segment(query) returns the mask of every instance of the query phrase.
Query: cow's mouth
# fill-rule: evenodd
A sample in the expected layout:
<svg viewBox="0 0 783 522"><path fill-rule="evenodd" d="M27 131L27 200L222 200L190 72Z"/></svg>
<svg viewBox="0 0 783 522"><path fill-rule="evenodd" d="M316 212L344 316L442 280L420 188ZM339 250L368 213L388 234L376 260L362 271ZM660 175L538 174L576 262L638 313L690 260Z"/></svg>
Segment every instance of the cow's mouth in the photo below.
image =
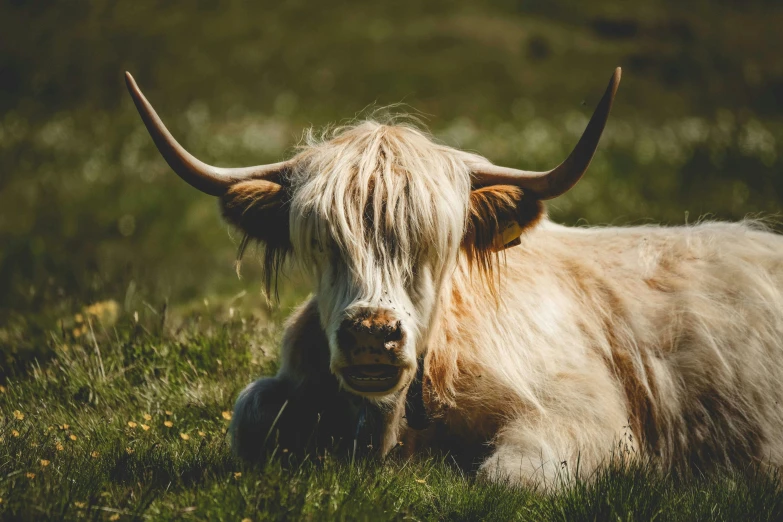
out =
<svg viewBox="0 0 783 522"><path fill-rule="evenodd" d="M401 373L400 367L386 364L373 364L367 365L350 366L342 370L343 379L355 390L362 392L382 392L387 391L395 387L399 381Z"/></svg>

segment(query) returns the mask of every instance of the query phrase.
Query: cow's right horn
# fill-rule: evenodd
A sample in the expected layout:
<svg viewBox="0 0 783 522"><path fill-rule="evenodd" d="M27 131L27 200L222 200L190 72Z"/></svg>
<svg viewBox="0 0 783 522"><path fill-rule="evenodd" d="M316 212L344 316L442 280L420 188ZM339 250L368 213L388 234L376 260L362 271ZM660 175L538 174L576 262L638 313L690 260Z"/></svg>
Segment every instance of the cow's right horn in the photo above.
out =
<svg viewBox="0 0 783 522"><path fill-rule="evenodd" d="M262 179L277 183L281 183L281 175L290 166L288 161L273 164L239 168L222 168L209 165L197 159L183 148L173 137L161 120L151 105L142 93L130 73L126 72L126 84L136 106L147 129L161 154L175 173L188 183L203 192L213 196L223 196L231 185L239 181L251 179Z"/></svg>

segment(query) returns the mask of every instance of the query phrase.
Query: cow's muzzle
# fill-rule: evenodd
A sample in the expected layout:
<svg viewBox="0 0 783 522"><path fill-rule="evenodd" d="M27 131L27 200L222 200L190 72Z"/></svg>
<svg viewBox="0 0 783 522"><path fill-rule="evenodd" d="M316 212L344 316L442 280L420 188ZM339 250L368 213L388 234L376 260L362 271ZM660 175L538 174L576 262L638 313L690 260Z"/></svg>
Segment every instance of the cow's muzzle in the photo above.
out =
<svg viewBox="0 0 783 522"><path fill-rule="evenodd" d="M340 371L342 378L349 387L360 393L380 393L394 389L398 384L408 363L404 360L403 353L406 337L401 322L394 313L383 309L363 309L356 312L342 322L337 334L338 345L343 354L346 364Z"/></svg>

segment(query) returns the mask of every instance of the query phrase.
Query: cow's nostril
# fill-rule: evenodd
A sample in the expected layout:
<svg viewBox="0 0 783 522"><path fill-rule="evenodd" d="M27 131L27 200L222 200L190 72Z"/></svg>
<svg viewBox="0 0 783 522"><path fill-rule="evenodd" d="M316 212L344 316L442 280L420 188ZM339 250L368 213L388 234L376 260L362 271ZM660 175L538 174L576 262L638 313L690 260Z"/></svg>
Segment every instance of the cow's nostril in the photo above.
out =
<svg viewBox="0 0 783 522"><path fill-rule="evenodd" d="M385 339L387 342L394 341L399 341L403 339L403 334L400 321L396 321L396 322L388 326L385 332Z"/></svg>
<svg viewBox="0 0 783 522"><path fill-rule="evenodd" d="M354 331L351 324L347 321L344 321L341 325L338 330L337 335L338 344L343 347L348 348L353 347L356 343L355 337L353 333Z"/></svg>

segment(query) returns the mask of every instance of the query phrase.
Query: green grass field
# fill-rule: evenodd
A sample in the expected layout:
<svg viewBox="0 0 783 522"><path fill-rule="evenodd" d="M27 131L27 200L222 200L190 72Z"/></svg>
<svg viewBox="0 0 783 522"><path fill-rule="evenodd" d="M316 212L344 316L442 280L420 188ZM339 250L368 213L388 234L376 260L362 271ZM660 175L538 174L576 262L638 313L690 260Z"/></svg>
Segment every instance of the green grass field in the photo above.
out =
<svg viewBox="0 0 783 522"><path fill-rule="evenodd" d="M215 202L182 183L161 160L126 94L122 74L129 69L177 138L203 160L230 166L281 160L292 152L304 128L342 122L391 103L424 121L436 138L510 166L545 169L560 160L576 139L615 66L624 67L623 82L600 149L584 181L549 207L553 219L569 224L683 223L710 214L721 219L738 219L750 214L778 215L783 207L783 60L780 50L783 5L770 0L659 2L545 0L364 2L333 0L317 8L306 2L134 1L82 0L59 4L10 1L0 5L0 441L0 518L4 520L72 519L327 520L783 520L783 488L776 477L751 472L683 478L665 477L639 465L608 468L588 483L573 483L554 497L478 481L438 455L409 462L346 462L332 457L296 462L282 450L262 469L232 459L225 432L236 393L258 376L274 373L283 320L308 293L293 272L281 281L280 301L269 302L261 295L258 264L247 254L240 281L232 270L238 237L221 222Z"/></svg>
<svg viewBox="0 0 783 522"><path fill-rule="evenodd" d="M166 318L146 307L137 321L133 313L118 313L112 301L63 319L63 331L51 332L54 357L45 365L33 364L26 379L5 385L0 396L3 423L0 429L0 517L6 520L60 519L125 520L138 519L261 520L779 520L783 515L783 491L777 478L757 473L749 476L719 475L682 480L664 477L640 465L608 468L587 484L575 481L554 497L479 481L450 465L448 458L423 456L411 461L359 462L342 461L328 454L311 460L295 461L282 451L263 467L248 466L232 458L226 436L233 400L240 388L254 377L274 370L274 343L280 331L279 320L205 303L179 317Z"/></svg>

